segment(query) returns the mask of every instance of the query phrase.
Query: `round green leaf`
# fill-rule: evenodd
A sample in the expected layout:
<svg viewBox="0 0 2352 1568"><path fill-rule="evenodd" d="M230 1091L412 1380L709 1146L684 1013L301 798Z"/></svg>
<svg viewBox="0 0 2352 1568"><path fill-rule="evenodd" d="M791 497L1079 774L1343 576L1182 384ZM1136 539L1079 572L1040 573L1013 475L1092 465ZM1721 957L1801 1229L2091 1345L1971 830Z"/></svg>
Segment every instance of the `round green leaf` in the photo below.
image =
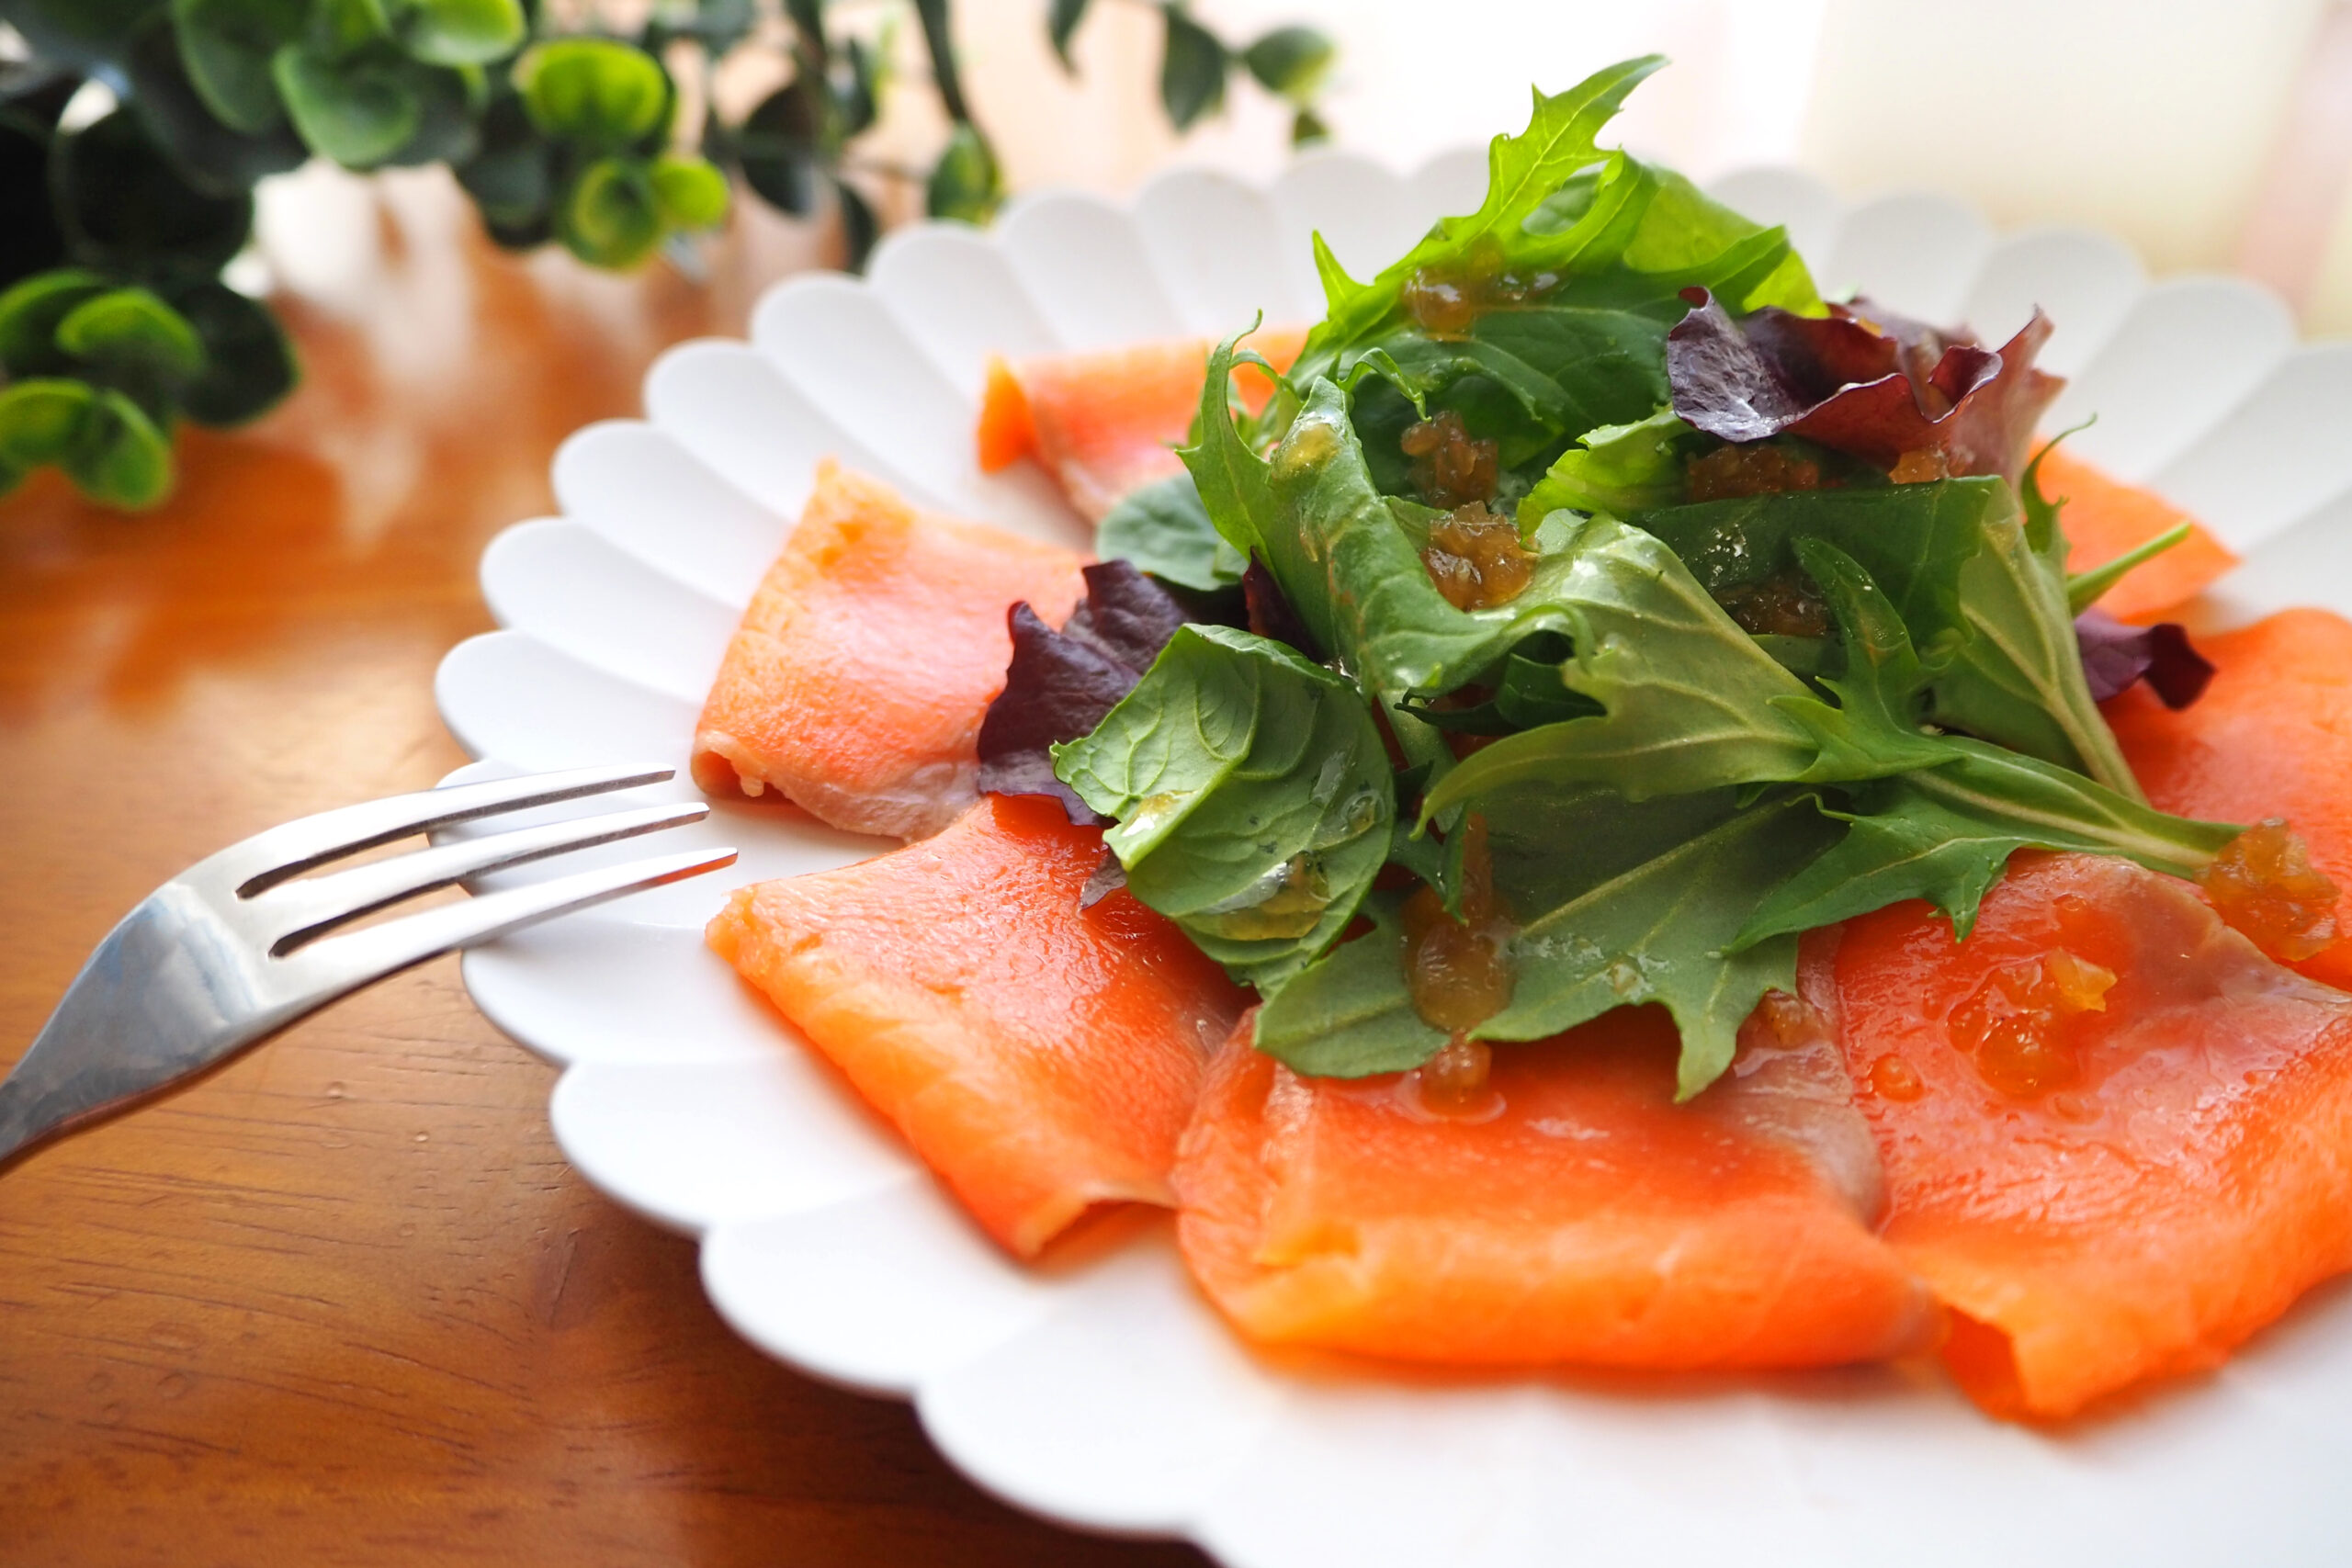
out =
<svg viewBox="0 0 2352 1568"><path fill-rule="evenodd" d="M0 462L21 470L63 461L74 446L96 405L96 390L85 383L67 378L43 378L15 382L0 390Z"/></svg>
<svg viewBox="0 0 2352 1568"><path fill-rule="evenodd" d="M755 107L731 139L746 181L754 192L780 210L805 218L814 207L819 107L804 79L797 78L775 91Z"/></svg>
<svg viewBox="0 0 2352 1568"><path fill-rule="evenodd" d="M303 0L171 0L171 22L187 75L208 109L227 127L253 135L268 130L284 117L270 63L277 50L298 39L309 9Z"/></svg>
<svg viewBox="0 0 2352 1568"><path fill-rule="evenodd" d="M50 166L54 195L71 243L80 255L101 268L142 276L164 265L190 271L215 272L243 247L251 231L253 209L250 195L210 196L192 186L156 145L138 114L120 108L59 141Z"/></svg>
<svg viewBox="0 0 2352 1568"><path fill-rule="evenodd" d="M958 122L928 180L926 194L927 210L931 216L978 224L987 223L1003 198L1001 177L993 152L976 127L967 122Z"/></svg>
<svg viewBox="0 0 2352 1568"><path fill-rule="evenodd" d="M729 199L726 178L715 165L699 157L670 155L657 160L652 165L650 176L659 209L666 225L674 228L710 228L725 219Z"/></svg>
<svg viewBox="0 0 2352 1568"><path fill-rule="evenodd" d="M56 342L58 325L80 305L114 287L100 274L65 267L23 279L0 295L0 371L16 379L55 375L68 368L68 355Z"/></svg>
<svg viewBox="0 0 2352 1568"><path fill-rule="evenodd" d="M383 162L416 135L422 113L417 95L398 64L369 52L338 61L306 44L285 47L274 57L273 73L297 130L310 149L348 168L366 169Z"/></svg>
<svg viewBox="0 0 2352 1568"><path fill-rule="evenodd" d="M518 0L397 0L387 8L392 34L413 58L433 64L449 66L486 64L504 58L522 45L527 34L527 22Z"/></svg>
<svg viewBox="0 0 2352 1568"><path fill-rule="evenodd" d="M305 41L312 51L330 60L343 60L390 36L390 28L382 0L310 0L310 18Z"/></svg>
<svg viewBox="0 0 2352 1568"><path fill-rule="evenodd" d="M142 288L115 288L84 300L62 318L56 329L56 344L74 357L97 366L170 379L191 378L205 367L205 349L190 323L157 296Z"/></svg>
<svg viewBox="0 0 2352 1568"><path fill-rule="evenodd" d="M481 73L474 67L450 68L431 66L402 58L393 66L418 103L417 127L412 136L384 160L386 165L420 166L442 163L459 164L472 158L481 148Z"/></svg>
<svg viewBox="0 0 2352 1568"><path fill-rule="evenodd" d="M1180 4L1163 5L1165 29L1160 89L1164 107L1172 124L1180 130L1189 129L1198 118L1222 107L1228 60L1223 43L1189 16Z"/></svg>
<svg viewBox="0 0 2352 1568"><path fill-rule="evenodd" d="M118 391L99 390L81 434L60 464L79 488L92 499L125 509L145 509L164 501L173 487L172 454L167 439L138 405Z"/></svg>
<svg viewBox="0 0 2352 1568"><path fill-rule="evenodd" d="M565 195L557 213L557 232L573 254L593 265L616 269L632 266L648 257L660 243L664 229L647 166L635 160L606 157L584 168Z"/></svg>
<svg viewBox="0 0 2352 1568"><path fill-rule="evenodd" d="M659 130L669 112L670 92L667 77L657 61L630 45L604 39L571 38L538 44L526 52L515 66L514 76L533 121L550 135L606 147L626 147Z"/></svg>
<svg viewBox="0 0 2352 1568"><path fill-rule="evenodd" d="M501 229L516 230L545 222L554 195L557 145L547 139L530 120L519 97L510 94L494 97L482 117L478 152L456 167L457 178L481 210L495 237Z"/></svg>
<svg viewBox="0 0 2352 1568"><path fill-rule="evenodd" d="M168 302L190 323L204 348L203 372L178 390L181 410L198 423L218 426L243 423L274 407L292 389L300 376L293 348L274 315L264 305L211 279L167 285L162 290Z"/></svg>
<svg viewBox="0 0 2352 1568"><path fill-rule="evenodd" d="M1316 28L1292 25L1269 32L1251 44L1243 53L1243 60L1252 75L1268 90L1302 107L1317 94L1337 53L1333 40Z"/></svg>
<svg viewBox="0 0 2352 1568"><path fill-rule="evenodd" d="M273 81L270 87L271 120L254 134L232 127L218 117L192 79L170 16L158 12L132 41L123 62L130 84L129 100L153 140L190 187L213 196L232 197L244 194L260 177L298 167L310 154L281 112Z"/></svg>
<svg viewBox="0 0 2352 1568"><path fill-rule="evenodd" d="M1329 126L1310 108L1299 107L1294 115L1291 130L1291 142L1294 147L1302 147L1328 141L1331 134Z"/></svg>

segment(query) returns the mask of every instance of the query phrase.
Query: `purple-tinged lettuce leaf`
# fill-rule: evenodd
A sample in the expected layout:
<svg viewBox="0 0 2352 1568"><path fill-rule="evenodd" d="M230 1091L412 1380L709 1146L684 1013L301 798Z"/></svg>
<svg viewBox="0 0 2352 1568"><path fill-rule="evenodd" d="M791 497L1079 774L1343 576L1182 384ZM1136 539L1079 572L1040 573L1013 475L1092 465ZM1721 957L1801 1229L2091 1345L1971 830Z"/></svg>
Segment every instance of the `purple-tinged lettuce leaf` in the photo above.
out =
<svg viewBox="0 0 2352 1568"><path fill-rule="evenodd" d="M2128 625L2093 607L2081 613L2075 620L2086 678L2093 699L2103 703L2143 680L2167 708L2183 710L2201 697L2216 668L2195 649L2183 626L2170 621L2144 626Z"/></svg>
<svg viewBox="0 0 2352 1568"><path fill-rule="evenodd" d="M1939 456L1948 475L1996 474L2017 481L2036 422L2064 384L2031 363L2052 328L2040 311L1998 352L1986 349L1963 333L1945 333L1858 301L1858 307L1832 305L1826 318L1804 317L1768 306L1736 321L1705 289L1683 291L1692 309L1668 335L1667 356L1673 411L1691 425L1727 441L1750 442L1790 433L1890 468L1908 452Z"/></svg>
<svg viewBox="0 0 2352 1568"><path fill-rule="evenodd" d="M1241 581L1247 615L1246 630L1287 645L1312 660L1321 659L1309 632L1283 593L1278 581L1259 555L1253 551Z"/></svg>
<svg viewBox="0 0 2352 1568"><path fill-rule="evenodd" d="M1050 746L1086 736L1128 694L1186 618L1182 605L1161 586L1129 562L1112 559L1084 568L1088 596L1059 632L1047 626L1024 602L1014 604L1007 615L1013 649L1004 690L990 705L978 733L978 789L985 794L1050 795L1059 801L1071 822L1101 826L1110 820L1092 812L1055 773Z"/></svg>

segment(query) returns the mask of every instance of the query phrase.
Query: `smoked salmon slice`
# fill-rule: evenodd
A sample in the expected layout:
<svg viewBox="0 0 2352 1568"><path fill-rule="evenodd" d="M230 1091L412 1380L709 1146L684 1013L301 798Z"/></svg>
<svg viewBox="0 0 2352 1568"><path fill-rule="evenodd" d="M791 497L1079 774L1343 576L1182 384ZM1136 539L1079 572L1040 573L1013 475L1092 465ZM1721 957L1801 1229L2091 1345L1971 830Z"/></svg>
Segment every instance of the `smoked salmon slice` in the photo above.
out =
<svg viewBox="0 0 2352 1568"><path fill-rule="evenodd" d="M2234 631L2199 639L2198 648L2217 668L2200 700L2178 713L2165 708L2143 688L2127 691L2104 707L2119 741L2153 804L2168 812L2210 820L2250 823L2280 817L2305 843L2312 863L2343 888L2352 888L2352 623L2324 610L2293 608ZM2292 966L2331 985L2352 989L2352 942L2340 941ZM2338 904L2336 929L2346 929L2346 911Z"/></svg>
<svg viewBox="0 0 2352 1568"><path fill-rule="evenodd" d="M1007 610L1024 599L1050 625L1060 626L1083 592L1084 556L971 523L916 512L886 485L823 463L802 518L754 596L729 646L695 728L691 768L697 784L711 794L760 795L772 788L824 821L847 829L913 839L938 831L976 800L977 734L988 705L1002 688L1011 650Z"/></svg>
<svg viewBox="0 0 2352 1568"><path fill-rule="evenodd" d="M1073 506L1091 522L1100 522L1121 498L1136 488L1182 471L1172 447L1183 442L1197 409L1212 344L1204 339L1164 340L1118 349L990 362L978 431L978 460L983 471L994 471L1032 454L1056 479ZM1244 342L1281 370L1295 361L1306 335L1304 329L1268 329ZM1236 371L1235 387L1253 412L1271 396L1274 385L1260 369L1246 365Z"/></svg>
<svg viewBox="0 0 2352 1568"><path fill-rule="evenodd" d="M1243 994L1172 925L1120 889L1080 909L1079 897L1102 858L1101 829L1071 826L1056 802L1040 797L988 796L939 835L854 866L741 888L707 927L708 944L763 993L903 1135L987 1232L1012 1253L1030 1256L1093 1204L1122 1201L1172 1204L1169 1175L1207 1055L1242 1011Z"/></svg>
<svg viewBox="0 0 2352 1568"><path fill-rule="evenodd" d="M2220 921L2188 886L2110 857L2020 855L1987 898L1965 942L1921 902L1895 905L1848 923L1835 960L1842 1039L1885 1166L1890 1204L1883 1236L1955 1315L1943 1359L1968 1394L1995 1415L2057 1419L2139 1380L2211 1367L2315 1282L2352 1266L2352 999L2276 964Z"/></svg>
<svg viewBox="0 0 2352 1568"><path fill-rule="evenodd" d="M2059 446L2042 457L2037 475L2043 494L2064 502L2060 519L2070 546L2066 570L2078 574L2103 565L2187 521L2193 530L2183 542L2131 570L2098 601L2100 608L2118 619L2132 623L2151 620L2192 598L2233 566L2239 558L2194 519L2152 492L2113 479Z"/></svg>
<svg viewBox="0 0 2352 1568"><path fill-rule="evenodd" d="M1674 1104L1676 1033L1661 1009L1619 1010L1553 1041L1495 1051L1487 1102L1458 1116L1423 1110L1409 1074L1359 1080L1304 1078L1250 1047L1245 1025L1214 1062L1176 1171L1180 1247L1197 1280L1240 1331L1260 1341L1453 1365L1569 1364L1664 1370L1791 1367L1872 1359L1919 1347L1934 1324L1933 1303L1899 1258L1871 1232L1877 1165L1834 1043L1747 1053L1735 1074L1687 1106Z"/></svg>

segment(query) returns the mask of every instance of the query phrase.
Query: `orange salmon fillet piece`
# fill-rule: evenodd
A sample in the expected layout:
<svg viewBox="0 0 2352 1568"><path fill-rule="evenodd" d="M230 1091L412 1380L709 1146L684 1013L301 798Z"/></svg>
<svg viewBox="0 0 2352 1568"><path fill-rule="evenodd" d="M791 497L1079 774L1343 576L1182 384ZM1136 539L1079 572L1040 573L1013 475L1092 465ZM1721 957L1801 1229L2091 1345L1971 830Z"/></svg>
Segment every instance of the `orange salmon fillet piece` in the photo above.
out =
<svg viewBox="0 0 2352 1568"><path fill-rule="evenodd" d="M1824 1036L1815 1054L1770 1053L1686 1107L1673 1104L1676 1033L1661 1009L1620 1010L1553 1041L1495 1049L1487 1116L1436 1117L1421 1108L1408 1075L1351 1081L1302 1077L1250 1047L1246 1024L1215 1061L1176 1170L1181 1251L1222 1313L1251 1339L1428 1362L1495 1365L1574 1364L1660 1370L1810 1366L1878 1358L1920 1347L1935 1321L1926 1292L1868 1226L1870 1193L1849 1190L1857 1151L1865 1189L1877 1179L1866 1126L1851 1107L1836 1046Z"/></svg>
<svg viewBox="0 0 2352 1568"><path fill-rule="evenodd" d="M1244 996L1169 922L1120 889L1081 911L1078 897L1102 855L1100 829L1072 827L1054 801L989 795L939 835L851 867L760 884L738 891L707 930L709 945L765 995L909 1141L991 1237L1017 1255L1033 1255L1092 1204L1123 1201L1173 1204L1169 1174L1207 1055L1242 1012Z"/></svg>
<svg viewBox="0 0 2352 1568"><path fill-rule="evenodd" d="M2143 623L2191 599L2236 564L2239 558L2194 519L2153 492L2113 479L2088 463L2067 455L2063 446L2047 453L2037 473L2043 494L2064 502L2060 519L2070 546L2066 570L2079 574L2112 560L2187 521L2193 530L2183 542L2132 570L2099 599L2098 607L2120 620Z"/></svg>
<svg viewBox="0 0 2352 1568"><path fill-rule="evenodd" d="M1081 514L1097 523L1132 490L1182 471L1172 448L1184 440L1199 403L1212 344L1204 339L1159 341L1118 349L1033 357L1012 364L991 362L978 428L978 459L983 471L994 471L1034 454ZM1279 369L1287 369L1304 343L1306 329L1266 329L1244 342ZM1273 382L1252 365L1235 373L1235 386L1254 412L1273 391Z"/></svg>
<svg viewBox="0 0 2352 1568"><path fill-rule="evenodd" d="M2174 814L2248 824L2282 816L2304 840L2313 863L2345 890L2352 890L2352 624L2326 611L2294 608L2235 631L2199 639L2198 648L2218 669L2200 700L2175 713L2137 686L2104 705L2129 761L2154 805ZM2352 942L2340 941L2292 967L2338 987L2352 988ZM2338 929L2352 929L2352 912L2338 902Z"/></svg>
<svg viewBox="0 0 2352 1568"><path fill-rule="evenodd" d="M1844 1043L1885 1164L1891 1202L1883 1236L1956 1315L1943 1358L1959 1382L1984 1409L2006 1417L2058 1418L2141 1380L2212 1367L2315 1282L2352 1266L2352 999L2277 965L2218 920L2188 885L2108 857L2020 855L1984 901L1979 923L1964 942L1922 902L1907 901L1849 922L1835 962ZM2077 1011L2059 1024L2059 1045L2079 1064L2076 1080L2026 1099L1992 1087L1964 1006L1996 972L2062 951L2114 973L2101 1010Z"/></svg>
<svg viewBox="0 0 2352 1568"><path fill-rule="evenodd" d="M1084 556L976 524L915 512L888 486L824 463L803 516L744 614L696 725L691 767L695 783L710 794L760 795L772 788L824 821L847 829L913 839L940 830L976 799L977 734L988 705L1002 688L1011 649L1006 613L1020 599L1058 626L1082 597Z"/></svg>

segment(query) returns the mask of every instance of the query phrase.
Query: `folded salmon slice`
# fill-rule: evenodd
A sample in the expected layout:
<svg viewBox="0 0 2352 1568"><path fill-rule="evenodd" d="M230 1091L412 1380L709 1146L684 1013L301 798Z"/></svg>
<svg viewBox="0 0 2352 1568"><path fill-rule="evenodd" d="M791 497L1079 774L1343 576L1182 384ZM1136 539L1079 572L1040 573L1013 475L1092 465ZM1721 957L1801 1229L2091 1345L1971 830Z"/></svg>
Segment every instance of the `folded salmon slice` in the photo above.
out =
<svg viewBox="0 0 2352 1568"><path fill-rule="evenodd" d="M1849 1102L1842 1061L1825 1035L1809 1049L1745 1052L1735 1075L1686 1107L1673 1104L1676 1033L1660 1009L1621 1010L1553 1041L1495 1050L1490 1099L1470 1115L1434 1115L1422 1107L1411 1075L1352 1081L1301 1077L1249 1047L1246 1024L1214 1063L1176 1172L1182 1253L1211 1299L1249 1337L1260 1340L1442 1364L1574 1364L1668 1370L1821 1365L1883 1357L1918 1347L1935 1320L1926 1292L1868 1226L1879 1179L1866 1125Z"/></svg>
<svg viewBox="0 0 2352 1568"><path fill-rule="evenodd" d="M2043 494L2065 502L2060 517L2070 546L2067 570L2077 574L2105 564L2186 522L2193 530L2182 543L2129 570L2098 602L2100 609L2126 622L2146 622L2189 600L2237 563L2238 558L2193 518L2151 491L2113 479L2090 464L2067 455L2063 446L2047 453L2037 473Z"/></svg>
<svg viewBox="0 0 2352 1568"><path fill-rule="evenodd" d="M2217 919L2189 886L2110 857L2022 855L1985 900L1974 932L1962 943L1920 902L1899 904L1848 923L1836 962L1843 1040L1885 1164L1891 1202L1883 1236L1956 1315L1944 1360L1971 1396L1995 1415L2054 1419L2143 1379L2211 1367L2314 1283L2352 1265L2352 998L2277 965ZM2042 998L2021 1012L2003 998Z"/></svg>
<svg viewBox="0 0 2352 1568"><path fill-rule="evenodd" d="M988 705L1002 688L1011 649L1006 613L1023 599L1051 625L1061 625L1083 592L1082 555L976 524L916 512L886 485L823 463L802 518L754 596L731 642L696 726L691 768L697 784L710 793L759 795L772 789L835 827L913 840L939 830L976 800L977 734Z"/></svg>
<svg viewBox="0 0 2352 1568"><path fill-rule="evenodd" d="M1172 447L1183 442L1197 409L1212 344L1202 339L1159 341L1118 349L990 362L978 431L978 458L983 470L992 472L1031 454L1054 476L1071 502L1090 521L1099 522L1128 491L1182 471ZM1305 340L1304 329L1269 329L1244 342L1279 369L1287 369ZM1253 412L1271 396L1274 384L1260 369L1246 365L1235 372L1235 387Z"/></svg>
<svg viewBox="0 0 2352 1568"><path fill-rule="evenodd" d="M2216 673L2199 701L2179 713L2165 708L2143 688L2132 688L2105 705L2107 714L2128 759L2154 804L2168 812L2211 820L2249 823L2283 817L2307 846L2312 863L2345 890L2352 890L2352 623L2324 610L2294 608L2235 631L2199 639L2199 649L2216 665ZM2352 989L2352 941L2340 941L2293 967L2331 985ZM2338 904L2336 928L2352 930L2352 911Z"/></svg>
<svg viewBox="0 0 2352 1568"><path fill-rule="evenodd" d="M1169 1175L1207 1055L1242 1011L1244 996L1169 922L1121 889L1081 910L1078 898L1102 856L1101 829L1071 826L1052 800L990 795L937 836L851 867L741 888L707 927L708 944L761 990L901 1134L989 1235L1015 1254L1032 1255L1092 1204L1121 1201L1173 1204Z"/></svg>

